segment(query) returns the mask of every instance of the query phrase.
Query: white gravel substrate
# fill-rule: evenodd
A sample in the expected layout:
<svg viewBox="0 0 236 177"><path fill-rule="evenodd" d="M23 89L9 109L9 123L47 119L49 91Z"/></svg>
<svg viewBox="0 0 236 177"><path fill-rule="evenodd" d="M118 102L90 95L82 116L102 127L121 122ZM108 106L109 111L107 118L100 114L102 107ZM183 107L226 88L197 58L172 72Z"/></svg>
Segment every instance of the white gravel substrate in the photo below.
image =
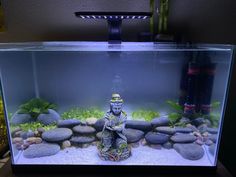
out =
<svg viewBox="0 0 236 177"><path fill-rule="evenodd" d="M183 158L173 149L168 150L163 148L160 150L151 148L147 146L140 146L136 148L132 148L132 153L131 157L125 160L118 162L104 161L99 158L98 153L96 146L90 146L86 148L77 148L73 147L62 150L57 154L53 156L49 156L45 157L29 159L24 157L22 151L21 153L15 162L17 164L64 164L69 165L67 164L92 165L164 165L169 166L167 165L190 166L211 166L213 165L209 159L208 151L204 147L205 153L204 157L199 160L191 161L193 160L187 160Z"/></svg>

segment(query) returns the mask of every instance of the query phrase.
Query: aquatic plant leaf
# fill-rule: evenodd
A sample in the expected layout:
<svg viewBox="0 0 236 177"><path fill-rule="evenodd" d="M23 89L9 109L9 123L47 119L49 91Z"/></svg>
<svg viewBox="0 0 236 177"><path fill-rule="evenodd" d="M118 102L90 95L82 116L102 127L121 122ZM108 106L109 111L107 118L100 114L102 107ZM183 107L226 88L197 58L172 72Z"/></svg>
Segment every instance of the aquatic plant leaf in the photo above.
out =
<svg viewBox="0 0 236 177"><path fill-rule="evenodd" d="M168 119L169 118L171 122L175 122L183 116L179 113L171 113L168 115Z"/></svg>
<svg viewBox="0 0 236 177"><path fill-rule="evenodd" d="M211 103L212 110L213 109L215 109L219 107L220 106L220 102L219 101L215 101Z"/></svg>
<svg viewBox="0 0 236 177"><path fill-rule="evenodd" d="M170 100L167 100L166 103L173 109L179 112L183 112L183 106L182 106L175 102Z"/></svg>
<svg viewBox="0 0 236 177"><path fill-rule="evenodd" d="M211 113L209 117L209 119L211 122L213 126L214 127L218 127L219 125L220 117L221 117L220 113Z"/></svg>
<svg viewBox="0 0 236 177"><path fill-rule="evenodd" d="M177 122L173 124L175 125L174 126L182 127L186 127L187 124L183 122Z"/></svg>
<svg viewBox="0 0 236 177"><path fill-rule="evenodd" d="M27 114L29 112L28 109L26 109L22 107L23 108L19 108L21 109L16 113L21 114Z"/></svg>
<svg viewBox="0 0 236 177"><path fill-rule="evenodd" d="M32 112L40 114L38 113L40 113L40 109L38 108L34 108L33 107Z"/></svg>

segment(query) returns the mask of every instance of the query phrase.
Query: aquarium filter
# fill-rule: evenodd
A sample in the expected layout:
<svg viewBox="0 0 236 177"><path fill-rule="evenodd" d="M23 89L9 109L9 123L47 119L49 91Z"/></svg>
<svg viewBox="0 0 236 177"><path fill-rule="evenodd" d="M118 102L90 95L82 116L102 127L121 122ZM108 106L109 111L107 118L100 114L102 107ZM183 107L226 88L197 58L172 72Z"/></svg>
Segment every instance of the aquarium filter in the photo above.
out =
<svg viewBox="0 0 236 177"><path fill-rule="evenodd" d="M189 67L187 73L187 93L184 106L184 111L186 115L190 116L194 114L195 112L200 113L204 115L208 115L211 111L211 98L213 86L215 71L216 65L213 63L203 64L205 65L200 66L200 64L189 62Z"/></svg>

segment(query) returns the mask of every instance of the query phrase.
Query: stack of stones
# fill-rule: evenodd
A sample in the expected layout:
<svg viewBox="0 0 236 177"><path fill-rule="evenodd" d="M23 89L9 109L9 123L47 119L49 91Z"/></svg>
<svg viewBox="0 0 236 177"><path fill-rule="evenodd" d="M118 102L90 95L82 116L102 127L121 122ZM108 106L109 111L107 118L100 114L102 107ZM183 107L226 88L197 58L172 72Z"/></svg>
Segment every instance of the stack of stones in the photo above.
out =
<svg viewBox="0 0 236 177"><path fill-rule="evenodd" d="M186 127L169 127L169 119L166 117L159 117L153 119L151 122L135 120L127 120L124 133L127 138L128 143L131 147L146 146L157 149L175 149L183 158L191 160L198 160L204 156L203 144L209 146L209 152L213 155L215 151L215 142L216 144L218 130L214 128L210 128L210 125L204 120L198 118L191 121L184 117L185 121L189 121ZM85 122L75 119L59 120L57 124L57 128L46 131L41 128L34 132L23 132L20 128L12 132L13 143L18 150L24 150L24 156L28 158L40 157L44 156L53 155L59 152L61 150L73 146L85 148L91 145L96 145L98 141L100 141L103 128L105 123L105 119L88 118Z"/></svg>
<svg viewBox="0 0 236 177"><path fill-rule="evenodd" d="M196 125L196 119L189 121L186 127L172 127L168 126L169 123L167 118L162 117L153 119L151 123L153 129L145 135L145 139L147 144L151 147L159 149L164 148L170 149L172 148L176 150L183 158L190 160L196 160L201 159L204 155L204 150L202 146L203 145L211 146L209 148L210 153L213 155L215 150L214 150L217 137L218 130L215 128L209 128L210 124L206 124L206 119L200 118L205 121L200 124ZM185 120L188 118L184 118Z"/></svg>
<svg viewBox="0 0 236 177"><path fill-rule="evenodd" d="M35 131L34 132L30 130L28 132L24 131L20 128L16 128L15 130L11 132L13 146L14 145L17 150L23 150L27 149L30 145L34 144L38 144L42 143L42 139L41 136L42 134L45 130L43 128L39 128Z"/></svg>
<svg viewBox="0 0 236 177"><path fill-rule="evenodd" d="M74 134L72 138L71 137L70 142L74 144L75 145L82 146L80 147L85 147L89 146L89 144L95 141L95 134L96 130L92 126L84 125L78 125L73 128L73 130Z"/></svg>
<svg viewBox="0 0 236 177"><path fill-rule="evenodd" d="M218 133L218 129L216 128L212 128L211 125L210 121L206 119L202 118L199 117L199 118L194 119L191 123L192 126L197 128L198 131L195 131L194 134L198 138L197 143L201 145L204 144L209 147L208 148L208 149L211 155L213 155L215 154L215 150L217 141Z"/></svg>
<svg viewBox="0 0 236 177"><path fill-rule="evenodd" d="M27 133L27 137L24 132L19 129L15 130L12 134L13 139L13 143L18 150L24 150L23 155L27 158L31 158L47 156L54 155L60 151L60 149L64 149L72 146L81 147L87 147L90 145L94 145L98 139L96 137L96 130L94 127L97 120L96 118L90 118L85 121L87 122L82 122L79 120L75 119L59 120L57 123L57 128L50 130L46 131L41 128L37 129L41 131Z"/></svg>

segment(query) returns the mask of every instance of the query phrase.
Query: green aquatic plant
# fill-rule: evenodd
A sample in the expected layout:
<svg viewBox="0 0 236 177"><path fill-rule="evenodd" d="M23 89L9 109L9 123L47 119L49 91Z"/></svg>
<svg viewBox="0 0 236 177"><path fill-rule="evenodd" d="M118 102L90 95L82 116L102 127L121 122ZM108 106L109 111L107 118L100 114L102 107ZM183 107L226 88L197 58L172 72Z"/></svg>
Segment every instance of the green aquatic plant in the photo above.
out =
<svg viewBox="0 0 236 177"><path fill-rule="evenodd" d="M176 112L170 113L169 112L168 117L170 121L170 125L173 126L178 126L179 123L178 122L182 117L184 112L183 111L183 106L180 105L176 102L169 100L166 101L166 103Z"/></svg>
<svg viewBox="0 0 236 177"><path fill-rule="evenodd" d="M132 118L134 119L138 119L136 120L140 119L144 119L146 121L151 121L153 118L158 117L160 116L159 112L151 110L150 110L141 109L137 110L132 113Z"/></svg>
<svg viewBox="0 0 236 177"><path fill-rule="evenodd" d="M98 119L103 117L105 114L105 112L98 108L92 107L90 108L72 108L69 110L64 112L61 116L63 119L67 119L74 118L81 120L85 120L87 118L92 118L90 117L98 118Z"/></svg>
<svg viewBox="0 0 236 177"><path fill-rule="evenodd" d="M179 120L182 116L181 114L177 113L171 113L167 115L169 116L168 117L171 122L175 122Z"/></svg>
<svg viewBox="0 0 236 177"><path fill-rule="evenodd" d="M218 110L220 106L220 102L219 101L215 101L211 103L211 113L208 115L206 115L202 116L209 120L212 124L213 127L218 127L221 115L220 114Z"/></svg>
<svg viewBox="0 0 236 177"><path fill-rule="evenodd" d="M171 113L168 115L169 121L169 125L172 127L178 126L181 127L186 127L186 123L182 122L179 122L179 121L182 117L182 115L178 113Z"/></svg>
<svg viewBox="0 0 236 177"><path fill-rule="evenodd" d="M220 113L210 113L209 118L209 119L212 124L212 126L217 128L219 124L220 116L221 118Z"/></svg>
<svg viewBox="0 0 236 177"><path fill-rule="evenodd" d="M187 125L187 123L181 122L176 122L170 121L169 124L169 126L173 128L176 127L186 127Z"/></svg>
<svg viewBox="0 0 236 177"><path fill-rule="evenodd" d="M187 126L183 124L178 121L183 117L184 111L183 112L184 107L173 101L169 100L166 101L166 102L175 112L168 114L168 117L170 121L170 126ZM203 114L199 112L194 114L190 117L188 118L194 118L192 119L199 117L203 117L209 120L211 120L210 121L214 127L218 127L220 116L221 115L217 112L216 111L219 107L220 106L220 102L219 101L215 101L211 103L211 107L212 111L209 115L203 115Z"/></svg>
<svg viewBox="0 0 236 177"><path fill-rule="evenodd" d="M10 119L10 121L13 115L13 113L12 112L8 112L7 116L8 114L8 119Z"/></svg>
<svg viewBox="0 0 236 177"><path fill-rule="evenodd" d="M20 128L24 131L30 131L28 130L34 131L38 129L38 128L42 128L47 131L48 130L49 130L53 129L57 127L56 124L46 125L42 124L38 122L30 122L32 123L27 123L16 125L11 125L10 129L12 130L10 131L13 131L18 128Z"/></svg>
<svg viewBox="0 0 236 177"><path fill-rule="evenodd" d="M35 98L30 100L24 104L22 104L19 108L19 109L18 113L21 114L30 114L32 118L37 118L39 114L44 113L48 113L48 109L56 109L56 105L48 102L42 99L38 98Z"/></svg>
<svg viewBox="0 0 236 177"><path fill-rule="evenodd" d="M211 103L211 108L213 109L217 109L218 107L219 109L220 103L219 101L215 101Z"/></svg>
<svg viewBox="0 0 236 177"><path fill-rule="evenodd" d="M180 105L176 102L169 100L166 101L166 102L172 109L181 114L183 113L183 106Z"/></svg>

